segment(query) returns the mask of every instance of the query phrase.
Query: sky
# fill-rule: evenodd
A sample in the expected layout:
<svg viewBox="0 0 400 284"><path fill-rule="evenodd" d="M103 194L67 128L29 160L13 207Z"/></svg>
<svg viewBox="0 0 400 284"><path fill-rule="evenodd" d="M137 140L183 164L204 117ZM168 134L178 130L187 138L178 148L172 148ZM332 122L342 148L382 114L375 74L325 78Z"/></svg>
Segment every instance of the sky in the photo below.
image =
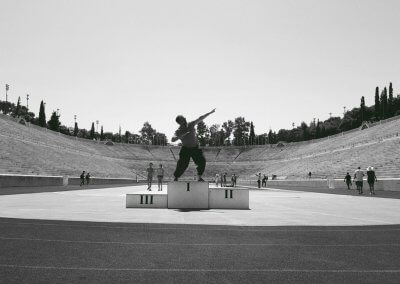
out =
<svg viewBox="0 0 400 284"><path fill-rule="evenodd" d="M118 132L118 128L137 133L146 120L157 130L171 137L176 128L175 118L178 113L192 120L216 107L216 112L204 121L209 125L242 116L248 121L253 121L256 134L292 127L292 122L299 126L302 121L309 123L313 118L328 119L331 112L333 116L342 115L344 105L348 109L359 105L361 96L365 96L367 105L373 105L376 85L382 88L392 82L395 94L400 93L400 1L311 0L247 1L228 0L224 1L152 0L147 1L61 0L36 1L0 0L0 99L5 100L5 84L10 84L9 99L15 102L20 95L25 104L26 93L30 95L29 106L38 115L40 101L45 100L48 119L53 110L59 109L61 123L73 127L75 114L80 128L88 128L98 119L105 131Z"/></svg>

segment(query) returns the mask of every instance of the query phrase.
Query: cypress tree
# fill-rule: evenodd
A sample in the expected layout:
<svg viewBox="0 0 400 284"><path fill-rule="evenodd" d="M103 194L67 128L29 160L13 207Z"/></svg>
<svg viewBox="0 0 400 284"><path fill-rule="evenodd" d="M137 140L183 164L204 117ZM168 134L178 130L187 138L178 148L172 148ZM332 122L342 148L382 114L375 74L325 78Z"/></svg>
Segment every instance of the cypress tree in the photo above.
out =
<svg viewBox="0 0 400 284"><path fill-rule="evenodd" d="M381 119L383 119L387 118L387 88L385 87L381 94L381 99L380 103L381 107Z"/></svg>
<svg viewBox="0 0 400 284"><path fill-rule="evenodd" d="M360 108L360 114L361 124L364 121L365 117L365 100L364 96L361 97Z"/></svg>
<svg viewBox="0 0 400 284"><path fill-rule="evenodd" d="M92 124L90 132L90 139L94 139L95 137L95 133L94 122L92 122Z"/></svg>
<svg viewBox="0 0 400 284"><path fill-rule="evenodd" d="M255 143L255 135L253 122L251 122L250 125L249 143L250 145L254 145Z"/></svg>
<svg viewBox="0 0 400 284"><path fill-rule="evenodd" d="M20 97L18 97L17 105L15 109L14 116L17 117L20 115L21 111Z"/></svg>
<svg viewBox="0 0 400 284"><path fill-rule="evenodd" d="M392 117L394 114L395 105L394 107L393 89L392 84L390 81L389 89L388 106L388 117Z"/></svg>
<svg viewBox="0 0 400 284"><path fill-rule="evenodd" d="M77 136L79 131L78 124L79 123L75 122L74 131L74 136Z"/></svg>
<svg viewBox="0 0 400 284"><path fill-rule="evenodd" d="M101 128L100 140L104 140L104 136L103 127L102 125Z"/></svg>
<svg viewBox="0 0 400 284"><path fill-rule="evenodd" d="M380 100L379 91L379 87L376 87L375 94L375 117L378 121L380 117Z"/></svg>
<svg viewBox="0 0 400 284"><path fill-rule="evenodd" d="M38 122L39 122L39 126L44 127L46 127L46 117L44 103L42 99L40 106Z"/></svg>

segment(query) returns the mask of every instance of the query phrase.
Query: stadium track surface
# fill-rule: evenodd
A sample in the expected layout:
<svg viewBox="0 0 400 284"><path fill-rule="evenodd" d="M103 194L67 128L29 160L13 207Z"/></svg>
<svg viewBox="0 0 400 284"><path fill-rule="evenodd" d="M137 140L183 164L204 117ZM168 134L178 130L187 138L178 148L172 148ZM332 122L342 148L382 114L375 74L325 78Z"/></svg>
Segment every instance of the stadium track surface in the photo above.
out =
<svg viewBox="0 0 400 284"><path fill-rule="evenodd" d="M105 223L33 220L0 218L0 282L5 283L117 283L253 283L270 282L291 283L295 282L400 283L400 225L387 226L317 227L308 226L296 227L256 227L193 225Z"/></svg>

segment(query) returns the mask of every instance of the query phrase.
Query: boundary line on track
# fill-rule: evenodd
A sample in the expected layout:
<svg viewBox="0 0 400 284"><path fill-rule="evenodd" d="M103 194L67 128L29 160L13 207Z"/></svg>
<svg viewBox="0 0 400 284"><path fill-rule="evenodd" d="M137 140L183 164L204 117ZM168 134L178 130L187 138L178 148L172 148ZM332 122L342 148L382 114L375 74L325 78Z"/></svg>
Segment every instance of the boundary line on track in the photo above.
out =
<svg viewBox="0 0 400 284"><path fill-rule="evenodd" d="M383 232L400 231L400 228L390 229L345 229L347 228L339 229L291 229L291 227L314 227L312 226L285 226L289 229L254 229L254 226L245 227L243 226L236 226L239 228L205 228L208 226L230 226L228 225L214 225L192 224L182 224L150 223L131 223L132 226L118 226L96 225L61 224L51 223L29 222L0 222L0 224L21 225L48 226L88 228L133 229L137 230L138 228L148 230L172 230L195 231L235 231L258 232ZM202 226L202 228L166 227L153 228L145 226L160 225L170 225L193 226ZM96 223L98 222L84 221L80 221L58 220L61 222L79 222ZM370 226L399 226L400 224L392 224L390 225L367 225ZM262 228L286 227L284 226L259 226ZM356 226L342 226L345 227L364 227L355 225ZM42 220L45 221L55 221L53 220ZM336 226L325 226L328 227L338 227ZM323 227L321 226L313 226L316 227Z"/></svg>
<svg viewBox="0 0 400 284"><path fill-rule="evenodd" d="M377 244L290 244L268 243L207 243L178 243L170 242L172 243L148 242L126 242L104 241L96 241L74 240L50 239L28 238L22 238L0 237L0 240L23 241L48 242L70 243L89 244L99 244L122 245L136 245L143 246L141 245L168 246L264 246L301 247L380 247L384 246L395 247L399 247L400 243L388 244L389 243Z"/></svg>
<svg viewBox="0 0 400 284"><path fill-rule="evenodd" d="M0 267L5 268L35 269L56 270L68 270L91 271L122 271L145 272L282 272L286 273L290 272L295 273L400 273L400 269L376 270L362 270L324 269L316 269L312 270L304 269L192 269L154 268L111 268L89 267L67 267L45 266L16 265L9 264L0 264Z"/></svg>

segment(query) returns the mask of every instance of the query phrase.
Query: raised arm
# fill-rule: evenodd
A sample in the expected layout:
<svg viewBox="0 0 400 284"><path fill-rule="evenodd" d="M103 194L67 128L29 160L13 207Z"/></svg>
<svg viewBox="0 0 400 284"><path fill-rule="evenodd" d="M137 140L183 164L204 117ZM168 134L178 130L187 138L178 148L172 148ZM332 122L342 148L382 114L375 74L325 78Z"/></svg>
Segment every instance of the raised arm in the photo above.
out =
<svg viewBox="0 0 400 284"><path fill-rule="evenodd" d="M171 141L174 142L178 140L179 139L181 139L186 136L189 132L185 132L187 133L177 134L176 133L174 137L172 137Z"/></svg>
<svg viewBox="0 0 400 284"><path fill-rule="evenodd" d="M215 109L213 109L213 110L201 116L194 121L194 124L197 124L202 121L211 114L215 112Z"/></svg>

